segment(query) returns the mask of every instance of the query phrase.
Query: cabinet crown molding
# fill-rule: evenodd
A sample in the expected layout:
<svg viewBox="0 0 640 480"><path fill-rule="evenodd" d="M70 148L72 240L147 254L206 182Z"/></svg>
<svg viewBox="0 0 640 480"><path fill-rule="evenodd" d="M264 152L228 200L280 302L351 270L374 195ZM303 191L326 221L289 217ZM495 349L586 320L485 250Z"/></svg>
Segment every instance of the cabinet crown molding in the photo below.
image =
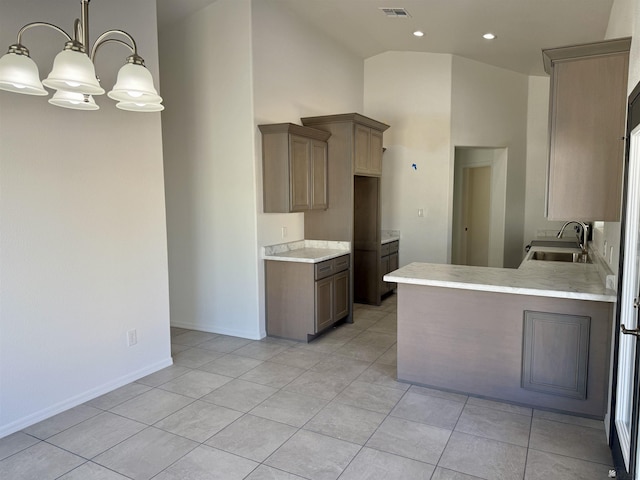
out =
<svg viewBox="0 0 640 480"><path fill-rule="evenodd" d="M631 37L625 37L623 38L613 39L604 41L553 48L543 49L542 52L545 72L551 74L553 62L571 60L577 58L618 53L629 52L631 44Z"/></svg>
<svg viewBox="0 0 640 480"><path fill-rule="evenodd" d="M277 124L269 124L257 125L262 134L278 133L289 133L323 141L327 141L331 134L330 132L290 123L281 123Z"/></svg>
<svg viewBox="0 0 640 480"><path fill-rule="evenodd" d="M321 116L309 117L301 118L302 123L305 125L317 125L329 123L344 122L354 122L383 132L391 127L386 124L365 116L358 113L347 113L345 114L340 114Z"/></svg>

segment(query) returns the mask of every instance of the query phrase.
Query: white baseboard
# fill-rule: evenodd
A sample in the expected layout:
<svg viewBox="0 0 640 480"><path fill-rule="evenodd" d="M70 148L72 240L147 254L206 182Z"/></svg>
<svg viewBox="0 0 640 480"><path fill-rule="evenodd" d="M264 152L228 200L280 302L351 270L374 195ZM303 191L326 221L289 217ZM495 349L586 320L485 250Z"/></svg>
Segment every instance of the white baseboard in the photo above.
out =
<svg viewBox="0 0 640 480"><path fill-rule="evenodd" d="M125 385L173 364L173 359L170 357L96 387L69 398L65 400L14 421L5 425L0 425L0 438L4 437L74 407L86 402Z"/></svg>
<svg viewBox="0 0 640 480"><path fill-rule="evenodd" d="M198 324L187 322L176 322L172 321L170 326L173 327L182 328L207 332L237 337L254 340L259 340L265 337L266 333L255 331L240 330L225 328L221 328L213 326Z"/></svg>

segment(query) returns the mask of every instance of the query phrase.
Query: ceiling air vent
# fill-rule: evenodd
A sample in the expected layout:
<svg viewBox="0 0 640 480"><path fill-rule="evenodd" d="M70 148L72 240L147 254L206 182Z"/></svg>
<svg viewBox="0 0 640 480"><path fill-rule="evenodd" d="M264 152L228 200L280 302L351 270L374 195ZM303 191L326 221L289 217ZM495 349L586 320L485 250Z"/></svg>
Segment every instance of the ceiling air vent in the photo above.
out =
<svg viewBox="0 0 640 480"><path fill-rule="evenodd" d="M381 7L380 9L387 17L398 18L407 18L411 17L411 16L406 9L402 8L395 8Z"/></svg>

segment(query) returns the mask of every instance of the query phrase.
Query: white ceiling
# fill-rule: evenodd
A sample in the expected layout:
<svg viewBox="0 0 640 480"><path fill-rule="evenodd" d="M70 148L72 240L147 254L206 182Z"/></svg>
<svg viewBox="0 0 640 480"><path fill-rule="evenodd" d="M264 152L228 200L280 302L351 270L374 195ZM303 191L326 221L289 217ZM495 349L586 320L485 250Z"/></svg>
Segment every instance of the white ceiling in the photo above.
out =
<svg viewBox="0 0 640 480"><path fill-rule="evenodd" d="M412 51L453 54L530 75L544 75L541 53L541 49L603 40L613 0L256 0L277 3L295 13L314 28L322 31L355 53L365 58L387 51ZM191 13L217 0L157 0L160 27ZM388 18L380 11L379 7L404 7L409 13L411 18ZM498 39L486 41L480 36L487 31L495 33ZM424 37L416 38L411 33L418 29L426 32Z"/></svg>

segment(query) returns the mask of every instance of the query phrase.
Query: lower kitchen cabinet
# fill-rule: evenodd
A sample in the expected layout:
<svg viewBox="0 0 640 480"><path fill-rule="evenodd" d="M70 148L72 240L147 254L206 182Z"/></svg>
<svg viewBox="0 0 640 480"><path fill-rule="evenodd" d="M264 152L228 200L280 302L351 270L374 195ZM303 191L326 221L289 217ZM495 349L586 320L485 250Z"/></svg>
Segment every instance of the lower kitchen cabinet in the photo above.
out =
<svg viewBox="0 0 640 480"><path fill-rule="evenodd" d="M381 256L381 266L380 289L381 297L393 291L396 287L396 283L388 282L383 280L384 275L398 269L399 263L398 264L399 241L395 241L389 242L382 245Z"/></svg>
<svg viewBox="0 0 640 480"><path fill-rule="evenodd" d="M308 341L328 327L349 315L351 306L349 290L350 286L350 254L317 263L288 262L269 260L265 261L266 294L266 317L267 335L303 341Z"/></svg>

